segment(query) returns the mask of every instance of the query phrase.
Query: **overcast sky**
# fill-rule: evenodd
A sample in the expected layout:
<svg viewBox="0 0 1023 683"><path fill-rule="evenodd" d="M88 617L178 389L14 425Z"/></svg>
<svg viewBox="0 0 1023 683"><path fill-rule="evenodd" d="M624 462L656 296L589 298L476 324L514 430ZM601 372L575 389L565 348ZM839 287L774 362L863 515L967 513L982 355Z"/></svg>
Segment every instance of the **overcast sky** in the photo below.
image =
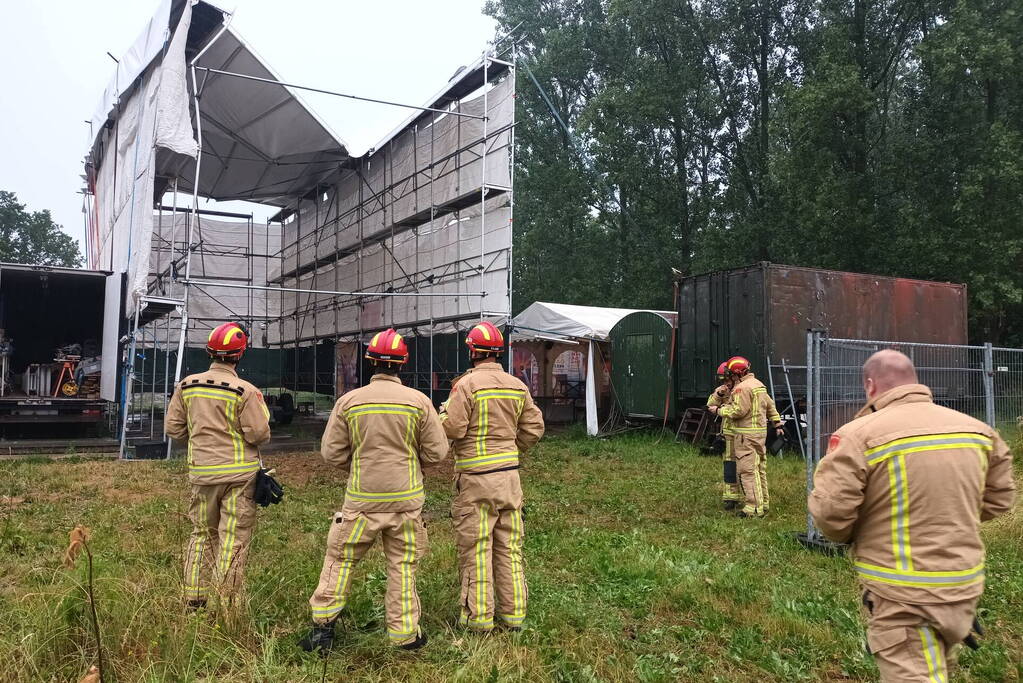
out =
<svg viewBox="0 0 1023 683"><path fill-rule="evenodd" d="M50 209L56 221L84 247L81 187L82 159L89 145L88 123L115 66L106 51L118 57L130 47L158 5L158 0L52 0L4 3L0 32L0 64L4 64L0 103L0 189L14 192L30 210ZM458 67L476 59L494 34L495 22L482 14L482 0L233 0L212 3L235 14L231 25L284 81L371 97L420 105L441 89ZM409 110L302 92L302 97L350 147L358 155L378 142L408 116Z"/></svg>

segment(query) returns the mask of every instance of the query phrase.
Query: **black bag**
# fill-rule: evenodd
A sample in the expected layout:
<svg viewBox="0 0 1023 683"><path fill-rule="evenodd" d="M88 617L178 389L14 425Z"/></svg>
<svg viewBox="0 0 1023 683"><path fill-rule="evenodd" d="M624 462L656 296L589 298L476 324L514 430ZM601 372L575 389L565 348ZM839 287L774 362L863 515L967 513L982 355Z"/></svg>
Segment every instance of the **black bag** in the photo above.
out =
<svg viewBox="0 0 1023 683"><path fill-rule="evenodd" d="M254 496L254 500L256 504L262 507L267 507L273 504L278 504L283 500L284 494L284 487L269 474L270 471L261 466L257 474Z"/></svg>
<svg viewBox="0 0 1023 683"><path fill-rule="evenodd" d="M734 484L738 483L737 468L737 463L733 460L727 460L723 462L723 479L726 484Z"/></svg>

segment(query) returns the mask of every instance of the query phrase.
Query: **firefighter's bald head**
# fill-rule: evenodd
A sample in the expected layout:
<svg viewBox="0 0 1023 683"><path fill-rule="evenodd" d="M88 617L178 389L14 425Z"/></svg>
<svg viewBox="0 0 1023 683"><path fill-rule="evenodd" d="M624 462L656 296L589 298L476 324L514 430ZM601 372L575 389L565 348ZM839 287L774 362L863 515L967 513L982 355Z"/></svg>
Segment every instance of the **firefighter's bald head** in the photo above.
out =
<svg viewBox="0 0 1023 683"><path fill-rule="evenodd" d="M916 370L910 358L901 352L891 349L886 349L877 352L868 358L864 364L862 373L864 386L868 401L898 386L919 383Z"/></svg>

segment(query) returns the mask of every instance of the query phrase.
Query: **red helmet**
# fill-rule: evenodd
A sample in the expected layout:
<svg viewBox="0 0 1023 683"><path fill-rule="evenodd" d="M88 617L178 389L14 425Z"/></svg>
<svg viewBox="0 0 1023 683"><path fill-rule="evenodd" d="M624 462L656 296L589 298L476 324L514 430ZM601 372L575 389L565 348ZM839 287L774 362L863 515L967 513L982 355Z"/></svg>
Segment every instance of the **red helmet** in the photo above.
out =
<svg viewBox="0 0 1023 683"><path fill-rule="evenodd" d="M235 322L229 322L216 327L209 335L206 347L207 352L212 358L220 360L236 360L240 358L248 346L248 335L244 326Z"/></svg>
<svg viewBox="0 0 1023 683"><path fill-rule="evenodd" d="M726 369L728 374L736 376L741 376L746 374L750 369L750 363L746 358L739 356L735 356L726 361Z"/></svg>
<svg viewBox="0 0 1023 683"><path fill-rule="evenodd" d="M505 343L503 335L497 327L488 321L485 321L478 324L470 330L466 339L466 343L472 352L490 353L497 354L503 353Z"/></svg>
<svg viewBox="0 0 1023 683"><path fill-rule="evenodd" d="M365 355L367 359L396 364L405 364L409 358L408 348L402 337L392 327L378 333L371 339Z"/></svg>
<svg viewBox="0 0 1023 683"><path fill-rule="evenodd" d="M727 366L727 362L722 362L718 367L716 373L717 376L723 378L727 373L728 368Z"/></svg>

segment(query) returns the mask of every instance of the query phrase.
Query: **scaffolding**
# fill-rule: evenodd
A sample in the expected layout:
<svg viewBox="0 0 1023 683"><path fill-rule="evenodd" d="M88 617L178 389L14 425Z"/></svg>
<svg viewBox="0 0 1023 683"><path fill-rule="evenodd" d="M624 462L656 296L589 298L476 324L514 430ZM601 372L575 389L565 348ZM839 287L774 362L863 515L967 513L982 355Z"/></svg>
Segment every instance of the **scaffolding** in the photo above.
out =
<svg viewBox="0 0 1023 683"><path fill-rule="evenodd" d="M205 64L202 57L227 33L227 23L187 64L198 150L192 177L164 176L160 182L173 201L156 205L147 292L134 311L124 366L121 423L122 456L130 455L132 440L163 438L156 426L185 367L185 349L203 345L209 330L226 319L245 322L257 347L278 351L280 366L275 386L297 391L310 384L315 392L328 383L333 397L345 390L338 359L358 364L361 384L361 346L369 334L393 326L409 338L415 360L405 378L409 384L433 395L464 370L456 346L445 344L445 360L435 359L435 337L460 333L480 319L505 320L511 312L515 61L514 44L501 54L491 45L471 67L460 71L426 106L414 106L288 83ZM200 209L206 158L218 163L213 189L227 173L243 137L236 136L228 152L207 149L203 134L207 124L200 100L206 89L229 83L271 84L412 109L415 113L375 148L358 158L333 162L332 172L320 175L313 187L300 187L305 170L297 169L293 188L253 186L247 198L280 207L275 215L257 228L252 216ZM191 194L189 208L179 207L179 194ZM220 121L212 122L217 134L231 134ZM329 345L330 359L319 352Z"/></svg>

